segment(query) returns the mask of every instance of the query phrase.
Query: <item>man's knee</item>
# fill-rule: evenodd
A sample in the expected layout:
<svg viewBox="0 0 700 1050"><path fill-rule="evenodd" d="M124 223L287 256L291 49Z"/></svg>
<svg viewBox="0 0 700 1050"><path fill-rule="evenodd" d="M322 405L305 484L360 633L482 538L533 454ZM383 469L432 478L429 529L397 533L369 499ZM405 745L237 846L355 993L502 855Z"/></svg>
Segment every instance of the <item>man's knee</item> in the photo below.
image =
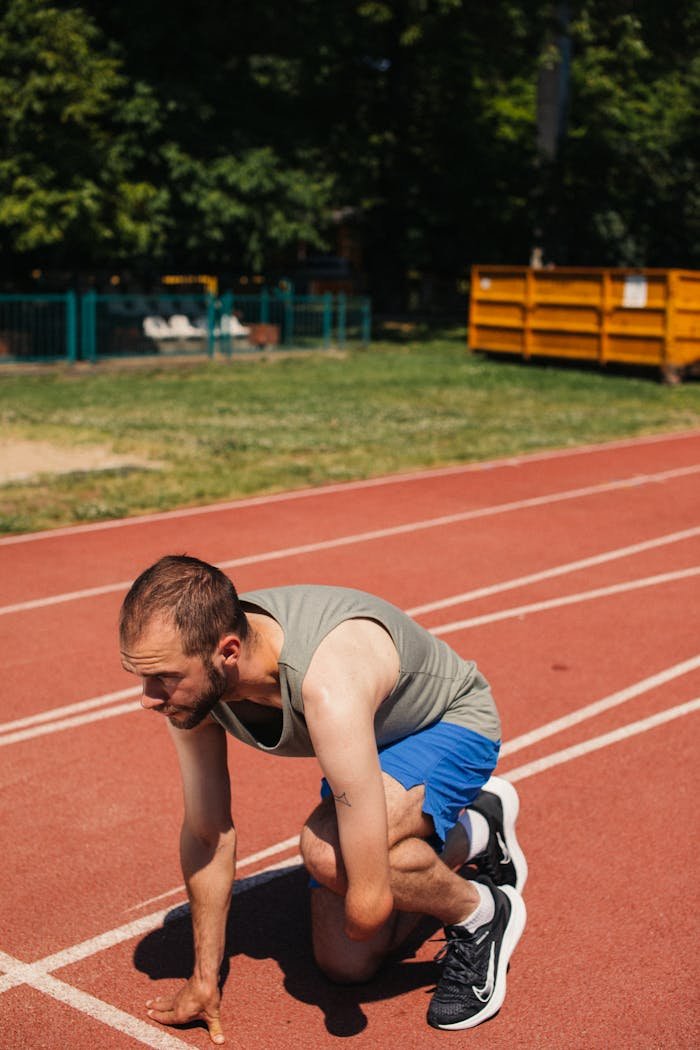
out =
<svg viewBox="0 0 700 1050"><path fill-rule="evenodd" d="M344 956L343 952L336 947L328 948L314 944L314 956L316 963L325 976L334 983L344 985L361 984L369 981L374 978L383 960L383 956L371 953L363 957L358 954L351 957Z"/></svg>
<svg viewBox="0 0 700 1050"><path fill-rule="evenodd" d="M392 939L396 926L396 914L369 940L361 942L350 940L344 930L345 914L344 901L342 897L320 886L311 892L311 920L313 953L318 966L328 979L338 984L357 984L367 982L375 976L392 945Z"/></svg>

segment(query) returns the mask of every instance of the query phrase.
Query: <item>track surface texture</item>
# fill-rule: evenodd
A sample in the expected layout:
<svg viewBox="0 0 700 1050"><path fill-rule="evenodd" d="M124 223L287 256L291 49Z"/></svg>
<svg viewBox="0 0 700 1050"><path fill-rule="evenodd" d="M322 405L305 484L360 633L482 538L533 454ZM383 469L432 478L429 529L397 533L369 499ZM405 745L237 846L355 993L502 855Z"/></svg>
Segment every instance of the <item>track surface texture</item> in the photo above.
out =
<svg viewBox="0 0 700 1050"><path fill-rule="evenodd" d="M223 1007L226 1046L266 1050L393 1047L556 1048L693 1048L700 1045L698 1018L698 712L700 701L700 432L665 435L264 497L159 515L0 539L0 630L3 668L0 737L0 813L4 857L0 915L0 1047L56 1050L207 1047L205 1028L163 1029L146 1016L145 1000L174 988L191 971L191 932L177 853L182 789L163 721L140 710L135 682L120 669L115 627L119 604L133 576L163 553L190 553L221 565L241 590L298 582L321 582L372 590L403 608L480 667L492 684L505 730L498 772L514 781L521 796L519 835L530 864L528 925L512 960L505 1003L496 1018L469 1032L436 1032L426 1025L425 1014L436 976L436 924L426 920L405 951L365 987L335 988L316 971L310 953L306 880L297 855L297 832L317 797L319 772L313 760L275 760L230 741L234 815L239 833L239 879L229 922Z"/></svg>

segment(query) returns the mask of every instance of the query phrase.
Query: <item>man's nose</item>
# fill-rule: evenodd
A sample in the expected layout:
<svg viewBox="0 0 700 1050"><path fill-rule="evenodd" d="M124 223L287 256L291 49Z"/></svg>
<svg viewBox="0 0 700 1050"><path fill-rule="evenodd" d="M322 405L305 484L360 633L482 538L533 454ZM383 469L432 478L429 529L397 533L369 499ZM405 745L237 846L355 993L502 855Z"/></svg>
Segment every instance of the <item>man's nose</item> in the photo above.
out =
<svg viewBox="0 0 700 1050"><path fill-rule="evenodd" d="M140 701L142 708L149 710L157 707L162 706L163 700L159 698L151 697L144 691Z"/></svg>
<svg viewBox="0 0 700 1050"><path fill-rule="evenodd" d="M158 684L145 679L143 682L143 689L142 696L140 701L142 708L149 710L161 706L166 699L164 692Z"/></svg>

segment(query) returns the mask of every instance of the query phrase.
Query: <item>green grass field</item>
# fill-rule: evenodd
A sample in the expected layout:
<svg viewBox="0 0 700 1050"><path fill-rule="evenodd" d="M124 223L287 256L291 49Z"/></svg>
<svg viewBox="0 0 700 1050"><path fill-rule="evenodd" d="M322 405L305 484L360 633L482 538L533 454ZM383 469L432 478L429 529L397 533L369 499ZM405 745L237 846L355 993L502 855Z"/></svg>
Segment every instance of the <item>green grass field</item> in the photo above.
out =
<svg viewBox="0 0 700 1050"><path fill-rule="evenodd" d="M128 468L40 477L0 485L0 532L11 533L154 511L260 493L544 449L700 426L700 382L665 388L652 373L642 376L493 359L465 352L462 331L401 344L378 342L366 350L261 359L253 362L218 361L76 372L64 369L33 374L0 373L0 412L3 439L40 439L71 448L102 442L118 453L145 457L161 465L153 469Z"/></svg>

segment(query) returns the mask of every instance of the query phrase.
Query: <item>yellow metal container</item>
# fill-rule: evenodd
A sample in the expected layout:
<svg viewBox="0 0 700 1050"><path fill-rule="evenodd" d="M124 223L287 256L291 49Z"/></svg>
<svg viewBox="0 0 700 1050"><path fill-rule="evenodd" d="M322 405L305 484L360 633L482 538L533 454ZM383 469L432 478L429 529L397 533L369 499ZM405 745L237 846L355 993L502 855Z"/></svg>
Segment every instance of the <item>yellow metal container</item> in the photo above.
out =
<svg viewBox="0 0 700 1050"><path fill-rule="evenodd" d="M469 324L469 349L534 357L570 358L660 367L666 379L677 380L688 367L700 361L700 271L648 269L536 268L496 266L476 266L472 267Z"/></svg>

